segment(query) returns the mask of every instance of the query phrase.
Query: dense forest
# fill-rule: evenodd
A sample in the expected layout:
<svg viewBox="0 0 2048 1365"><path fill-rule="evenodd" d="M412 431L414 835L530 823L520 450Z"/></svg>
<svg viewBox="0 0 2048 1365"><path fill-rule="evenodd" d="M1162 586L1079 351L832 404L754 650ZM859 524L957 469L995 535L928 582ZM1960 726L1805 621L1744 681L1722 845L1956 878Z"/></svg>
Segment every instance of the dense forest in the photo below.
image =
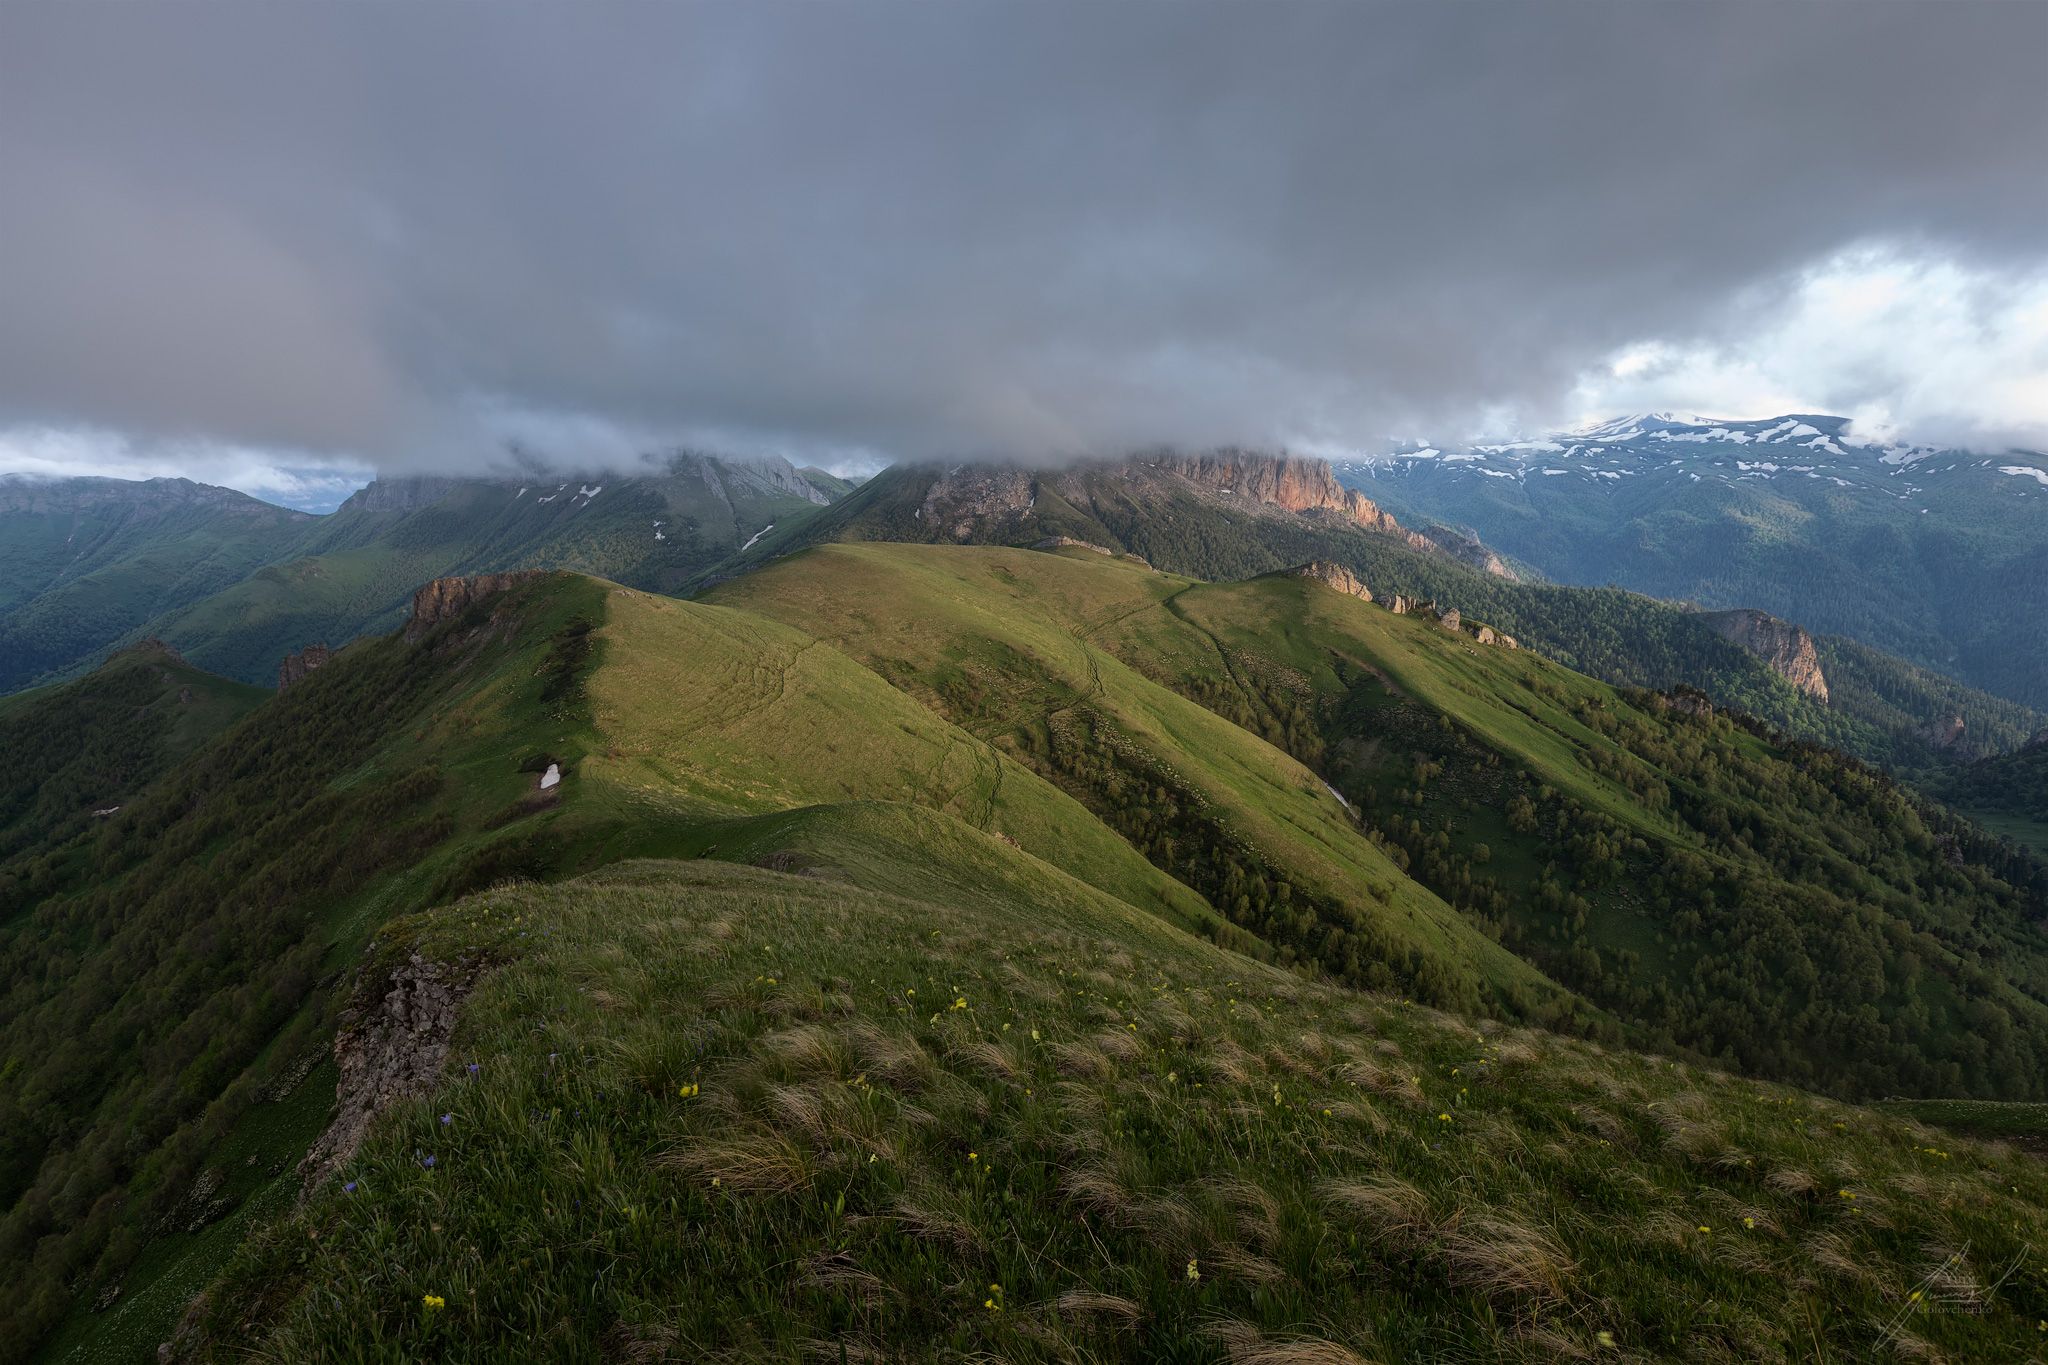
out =
<svg viewBox="0 0 2048 1365"><path fill-rule="evenodd" d="M1495 743L1396 693L1366 670L1347 667L1345 694L1321 701L1310 733L1301 699L1233 680L1181 686L1194 698L1263 733L1330 777L1407 871L1553 977L1632 1025L1634 1040L1842 1095L1913 1093L2039 1098L2048 1093L2048 867L1973 827L1860 761L1709 706L1699 694L1626 693L1611 704L1572 701L1574 718L1623 750L1584 747L1582 755L1673 829L1656 839L1545 784Z"/></svg>
<svg viewBox="0 0 2048 1365"><path fill-rule="evenodd" d="M190 667L160 642L150 641L119 654L83 680L0 702L0 753L5 755L16 779L0 787L0 920L36 896L61 872L54 854L69 845L96 820L111 819L121 805L178 760L255 707L268 693L258 688L232 683ZM34 847L45 851L41 859L21 860L15 856Z"/></svg>

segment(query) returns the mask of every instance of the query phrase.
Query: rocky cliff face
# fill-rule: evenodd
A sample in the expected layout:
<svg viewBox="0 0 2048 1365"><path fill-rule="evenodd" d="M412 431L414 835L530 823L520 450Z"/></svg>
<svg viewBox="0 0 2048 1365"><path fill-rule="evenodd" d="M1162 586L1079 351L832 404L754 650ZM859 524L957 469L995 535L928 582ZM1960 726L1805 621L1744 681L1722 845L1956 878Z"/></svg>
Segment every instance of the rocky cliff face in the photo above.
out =
<svg viewBox="0 0 2048 1365"><path fill-rule="evenodd" d="M1420 528L1419 534L1445 553L1492 576L1511 581L1520 581L1520 576L1513 571L1502 557L1476 537L1463 531L1437 525Z"/></svg>
<svg viewBox="0 0 2048 1365"><path fill-rule="evenodd" d="M315 644L297 653L286 656L280 663L278 675L277 688L281 692L332 660L334 652L323 644Z"/></svg>
<svg viewBox="0 0 2048 1365"><path fill-rule="evenodd" d="M1824 703L1830 697L1812 636L1803 628L1752 608L1705 613L1702 619L1719 634L1754 655L1804 693Z"/></svg>
<svg viewBox="0 0 2048 1365"><path fill-rule="evenodd" d="M1348 569L1343 566L1323 561L1314 561L1285 571L1292 576L1310 578L1323 582L1337 591L1373 602L1373 595L1367 585Z"/></svg>
<svg viewBox="0 0 2048 1365"><path fill-rule="evenodd" d="M461 961L451 964L431 962L416 954L386 977L380 999L345 1014L333 1048L339 1073L333 1121L304 1157L298 1169L308 1193L343 1167L356 1151L373 1117L394 1103L426 1094L433 1089L445 1064L458 1009L479 975L478 964Z"/></svg>
<svg viewBox="0 0 2048 1365"><path fill-rule="evenodd" d="M521 583L540 576L541 571L528 570L466 577L439 578L426 584L415 593L405 635L407 642L416 642L436 625L459 614L475 602L502 592Z"/></svg>
<svg viewBox="0 0 2048 1365"><path fill-rule="evenodd" d="M996 528L1013 522L1029 511L1035 500L1034 477L1023 470L1005 467L973 466L950 470L932 483L918 511L918 519L944 536L964 542L986 528Z"/></svg>
<svg viewBox="0 0 2048 1365"><path fill-rule="evenodd" d="M1152 467L1176 475L1210 492L1242 498L1292 512L1334 514L1370 530L1401 535L1419 543L1416 548L1428 548L1428 542L1405 531L1393 517L1364 496L1339 484L1326 460L1227 450L1198 455L1166 454L1147 461Z"/></svg>

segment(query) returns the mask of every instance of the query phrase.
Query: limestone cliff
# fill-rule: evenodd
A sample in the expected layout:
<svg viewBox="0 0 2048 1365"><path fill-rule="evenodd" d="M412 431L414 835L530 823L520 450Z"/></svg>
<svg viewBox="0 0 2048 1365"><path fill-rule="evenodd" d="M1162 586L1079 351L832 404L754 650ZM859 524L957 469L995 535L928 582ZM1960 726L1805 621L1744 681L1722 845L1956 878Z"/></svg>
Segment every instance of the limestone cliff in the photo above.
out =
<svg viewBox="0 0 2048 1365"><path fill-rule="evenodd" d="M423 586L415 593L404 637L409 642L416 642L437 624L458 615L476 602L539 576L541 571L528 570L466 577L437 578Z"/></svg>
<svg viewBox="0 0 2048 1365"><path fill-rule="evenodd" d="M1368 586L1348 569L1340 565L1324 561L1313 561L1285 571L1289 576L1317 579L1339 592L1370 601L1375 600Z"/></svg>
<svg viewBox="0 0 2048 1365"><path fill-rule="evenodd" d="M1775 672L1805 693L1826 704L1830 696L1813 639L1805 629L1756 609L1744 608L1703 614L1702 618L1714 631L1764 661Z"/></svg>
<svg viewBox="0 0 2048 1365"><path fill-rule="evenodd" d="M1435 548L1426 538L1404 530L1393 516L1362 495L1341 485L1325 460L1281 454L1271 455L1238 450L1224 450L1197 455L1163 454L1145 461L1149 466L1179 477L1209 492L1227 495L1292 512L1332 514L1370 530L1401 536L1419 550Z"/></svg>

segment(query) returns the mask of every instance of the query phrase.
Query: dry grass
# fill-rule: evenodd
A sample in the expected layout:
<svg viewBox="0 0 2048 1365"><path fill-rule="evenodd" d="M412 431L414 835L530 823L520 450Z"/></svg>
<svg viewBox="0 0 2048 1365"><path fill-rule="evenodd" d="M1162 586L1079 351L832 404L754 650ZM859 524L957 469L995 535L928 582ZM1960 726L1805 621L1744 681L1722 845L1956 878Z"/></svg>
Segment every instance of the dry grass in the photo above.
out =
<svg viewBox="0 0 2048 1365"><path fill-rule="evenodd" d="M1515 1301L1551 1302L1565 1299L1577 1269L1572 1260L1550 1235L1495 1212L1448 1221L1439 1232L1433 1253L1445 1266L1452 1282L1471 1288L1500 1303Z"/></svg>
<svg viewBox="0 0 2048 1365"><path fill-rule="evenodd" d="M1250 1324L1239 1321L1227 1321L1211 1325L1206 1332L1221 1344L1232 1365L1368 1365L1367 1358L1336 1342L1304 1336L1267 1336Z"/></svg>
<svg viewBox="0 0 2048 1365"><path fill-rule="evenodd" d="M1320 1191L1324 1204L1341 1223L1353 1227L1375 1244L1400 1247L1418 1245L1435 1227L1428 1199L1415 1185L1397 1178L1387 1177L1376 1180L1341 1180L1326 1182Z"/></svg>

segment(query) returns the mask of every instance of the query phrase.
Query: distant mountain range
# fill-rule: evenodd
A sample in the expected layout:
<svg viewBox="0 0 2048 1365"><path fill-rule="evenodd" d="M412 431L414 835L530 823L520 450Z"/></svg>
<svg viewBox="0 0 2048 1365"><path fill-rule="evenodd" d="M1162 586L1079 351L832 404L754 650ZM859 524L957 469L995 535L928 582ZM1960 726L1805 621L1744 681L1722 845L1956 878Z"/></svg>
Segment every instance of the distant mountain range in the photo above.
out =
<svg viewBox="0 0 2048 1365"><path fill-rule="evenodd" d="M1359 470L1313 459L1221 450L1199 457L1160 452L1038 470L974 464L891 467L817 515L779 527L719 571L726 575L809 546L842 540L1026 545L1062 537L1137 556L1164 570L1214 580L1239 579L1319 559L1340 565L1379 593L1455 607L1581 670L1614 682L1660 688L1686 684L1801 736L1834 744L1870 760L1905 767L2015 747L2048 719L2033 707L1985 693L1849 638L1814 638L1797 621L1698 612L1635 592L1551 585L1518 570L1472 533L1423 518L1397 518L1376 500L1379 484L1358 495Z"/></svg>
<svg viewBox="0 0 2048 1365"><path fill-rule="evenodd" d="M1575 433L1504 443L1438 447L1411 444L1334 465L1337 477L1417 525L1437 523L1472 534L1514 561L1560 583L1617 585L1659 597L1720 608L1753 607L1797 622L1820 635L1845 636L2030 706L2048 707L2048 455L2035 452L1980 453L1863 440L1842 417L1807 414L1729 422L1661 413L1621 418Z"/></svg>
<svg viewBox="0 0 2048 1365"><path fill-rule="evenodd" d="M1467 527L1391 512L1350 484L1405 492L1439 478L1477 487L1459 500L1476 503L1524 479L1488 465L1538 453L1581 478L1533 475L1542 484L1634 488L1648 477L1607 469L1631 441L1694 449L1685 426L1643 420L1556 452L1502 448L1363 466L1242 450L1158 452L1035 470L1003 465L897 466L858 486L782 462L677 454L657 473L638 476L380 479L325 518L280 510L231 492L177 481L0 481L0 560L10 596L0 600L0 690L71 676L115 649L160 636L198 665L242 681L274 684L285 656L391 629L418 583L440 576L532 568L565 568L651 591L688 594L814 544L858 540L1029 545L1066 539L1137 557L1171 572L1215 580L1240 579L1317 560L1340 566L1380 595L1452 607L1572 666L1624 686L1697 687L1715 701L1870 760L1905 769L2010 750L2048 722L2048 716L1844 637L1819 637L1740 598L1740 610L1704 614L1633 592L1546 585ZM1726 435L1741 446L1840 444L1789 419Z"/></svg>
<svg viewBox="0 0 2048 1365"><path fill-rule="evenodd" d="M334 645L392 628L418 584L440 575L520 567L576 569L649 590L673 591L759 534L815 511L848 488L832 476L776 460L676 454L657 472L635 477L405 478L374 481L326 517L278 509L229 490L173 480L0 478L0 693L68 674L144 636L162 636L205 668L245 681L270 682L282 655L318 641Z"/></svg>

